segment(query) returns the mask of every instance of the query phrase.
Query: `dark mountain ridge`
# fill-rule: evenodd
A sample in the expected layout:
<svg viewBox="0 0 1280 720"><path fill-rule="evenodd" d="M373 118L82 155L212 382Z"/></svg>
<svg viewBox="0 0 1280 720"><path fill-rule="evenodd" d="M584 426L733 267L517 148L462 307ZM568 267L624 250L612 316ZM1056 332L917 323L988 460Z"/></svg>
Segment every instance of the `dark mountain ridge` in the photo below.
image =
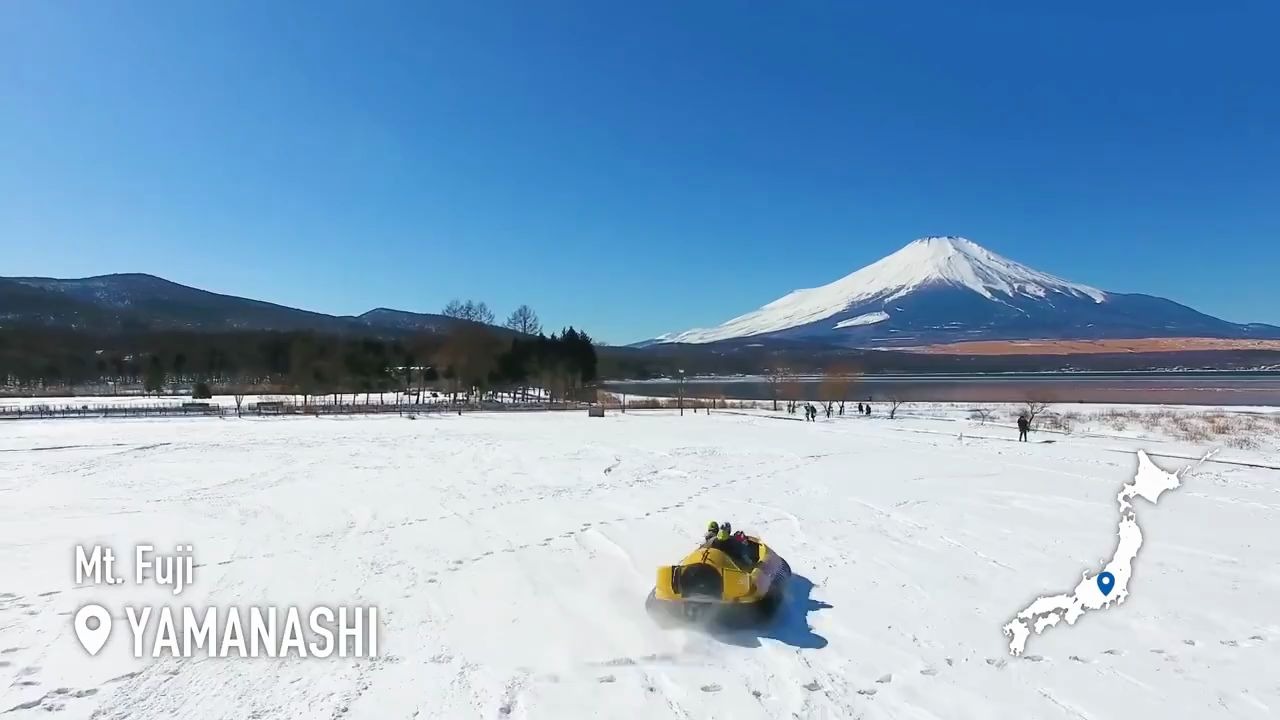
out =
<svg viewBox="0 0 1280 720"><path fill-rule="evenodd" d="M436 333L472 322L442 315L377 308L358 316L336 316L190 287L147 274L128 273L69 279L30 277L0 278L0 326L36 326L97 331L128 330L186 330L211 332L241 330L294 331L306 330L340 334L374 334Z"/></svg>

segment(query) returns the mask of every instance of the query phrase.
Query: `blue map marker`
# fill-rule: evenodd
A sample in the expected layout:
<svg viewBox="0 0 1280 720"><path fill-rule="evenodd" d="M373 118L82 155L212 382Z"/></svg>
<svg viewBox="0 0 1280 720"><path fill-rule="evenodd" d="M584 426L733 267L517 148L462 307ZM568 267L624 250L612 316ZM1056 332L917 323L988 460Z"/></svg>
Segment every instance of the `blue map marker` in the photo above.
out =
<svg viewBox="0 0 1280 720"><path fill-rule="evenodd" d="M1101 593L1105 596L1109 595L1114 587L1115 578L1110 572L1102 572L1097 577L1097 584Z"/></svg>

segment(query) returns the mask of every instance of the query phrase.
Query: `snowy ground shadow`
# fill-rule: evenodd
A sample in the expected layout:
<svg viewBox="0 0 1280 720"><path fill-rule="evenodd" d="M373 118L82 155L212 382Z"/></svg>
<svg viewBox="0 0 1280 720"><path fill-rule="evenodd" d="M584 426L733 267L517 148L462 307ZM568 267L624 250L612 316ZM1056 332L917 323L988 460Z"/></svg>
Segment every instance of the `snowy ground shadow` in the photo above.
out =
<svg viewBox="0 0 1280 720"><path fill-rule="evenodd" d="M814 632L809 622L810 613L834 607L829 604L811 597L814 586L812 582L802 575L793 574L788 584L784 601L772 619L756 627L724 628L708 628L708 634L726 644L749 648L760 647L762 638L772 639L793 647L807 649L821 649L828 644L826 638Z"/></svg>

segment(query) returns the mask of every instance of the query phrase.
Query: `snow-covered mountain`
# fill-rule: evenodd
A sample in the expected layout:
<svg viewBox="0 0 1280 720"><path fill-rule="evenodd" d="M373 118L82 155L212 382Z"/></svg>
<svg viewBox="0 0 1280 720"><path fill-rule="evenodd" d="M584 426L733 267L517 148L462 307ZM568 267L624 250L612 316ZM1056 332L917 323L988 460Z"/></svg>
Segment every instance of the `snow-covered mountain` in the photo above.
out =
<svg viewBox="0 0 1280 720"><path fill-rule="evenodd" d="M805 340L856 346L895 346L980 339L1186 337L1280 338L1280 328L1263 325L1241 325L1220 320L1168 300L1147 295L1114 293L1061 279L1006 258L960 237L927 237L913 241L895 253L825 286L795 291L758 309L715 327L667 334L651 341L658 343L709 343L743 338Z"/></svg>

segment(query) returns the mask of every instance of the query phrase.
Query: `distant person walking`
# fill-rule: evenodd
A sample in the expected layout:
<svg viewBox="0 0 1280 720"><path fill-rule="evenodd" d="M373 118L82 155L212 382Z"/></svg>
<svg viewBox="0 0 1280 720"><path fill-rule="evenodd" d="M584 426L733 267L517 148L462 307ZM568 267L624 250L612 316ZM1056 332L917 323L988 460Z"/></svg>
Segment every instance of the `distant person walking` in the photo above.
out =
<svg viewBox="0 0 1280 720"><path fill-rule="evenodd" d="M859 415L865 414L864 413L864 408L863 403L859 402L857 405L857 411Z"/></svg>
<svg viewBox="0 0 1280 720"><path fill-rule="evenodd" d="M1028 441L1029 421L1025 415L1020 415L1017 421L1019 432L1019 441L1024 442Z"/></svg>
<svg viewBox="0 0 1280 720"><path fill-rule="evenodd" d="M865 404L865 415L870 417L872 413L872 409L870 403Z"/></svg>

